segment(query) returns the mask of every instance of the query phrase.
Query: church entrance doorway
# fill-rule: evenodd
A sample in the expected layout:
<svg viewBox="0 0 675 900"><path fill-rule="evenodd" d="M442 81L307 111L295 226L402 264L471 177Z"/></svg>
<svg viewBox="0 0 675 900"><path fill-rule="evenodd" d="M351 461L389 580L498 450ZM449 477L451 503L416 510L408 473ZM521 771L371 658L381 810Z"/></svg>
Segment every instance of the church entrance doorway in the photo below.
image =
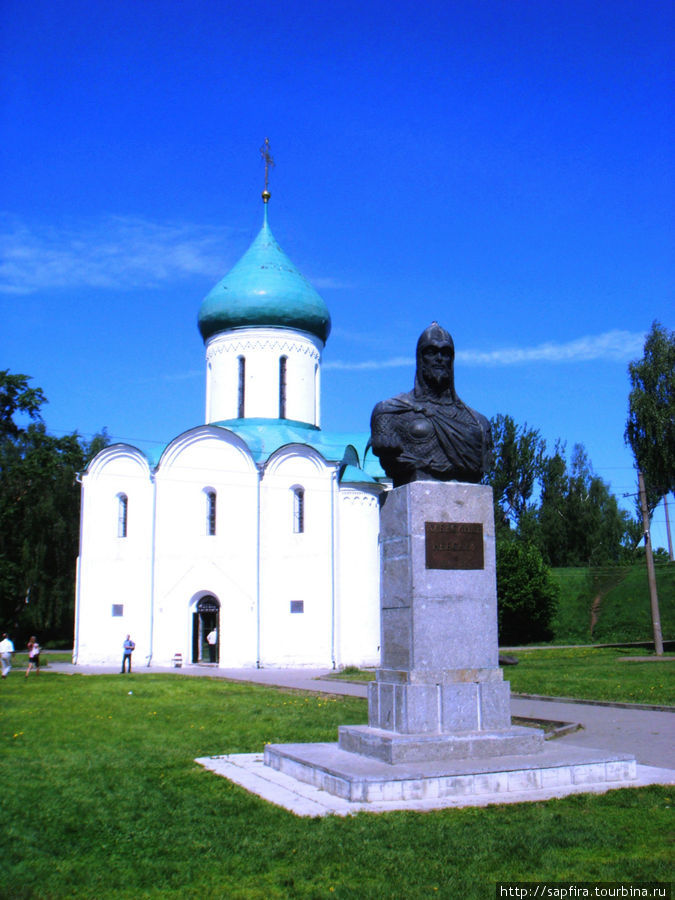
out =
<svg viewBox="0 0 675 900"><path fill-rule="evenodd" d="M192 636L192 663L219 663L219 618L220 604L216 597L208 595L201 598L197 603L193 613Z"/></svg>

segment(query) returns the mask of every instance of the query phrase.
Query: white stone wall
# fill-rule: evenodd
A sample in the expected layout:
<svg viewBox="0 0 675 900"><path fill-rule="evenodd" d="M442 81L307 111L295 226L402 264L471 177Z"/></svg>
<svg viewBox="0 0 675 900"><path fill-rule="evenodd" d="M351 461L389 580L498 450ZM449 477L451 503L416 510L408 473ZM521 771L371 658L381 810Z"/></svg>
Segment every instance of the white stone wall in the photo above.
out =
<svg viewBox="0 0 675 900"><path fill-rule="evenodd" d="M245 444L233 434L214 427L203 426L186 433L172 442L161 457L156 476L157 492L154 639L154 663L167 665L178 651L187 662L192 659L192 615L199 599L209 593L220 602L220 660L222 665L232 667L256 665L257 553L257 507L258 473ZM216 492L216 534L208 535L207 488Z"/></svg>
<svg viewBox="0 0 675 900"><path fill-rule="evenodd" d="M244 418L280 418L280 357L286 356L286 408L284 418L320 426L320 372L322 341L308 334L280 328L242 328L227 333L215 335L206 342L206 422L210 423L239 417L239 357L245 358Z"/></svg>
<svg viewBox="0 0 675 900"><path fill-rule="evenodd" d="M83 477L82 535L79 568L75 650L77 663L121 664L122 642L129 632L136 643L133 665L169 665L177 652L189 663L192 658L193 613L200 598L212 594L220 604L219 655L220 667L273 666L322 666L376 663L379 638L378 490L337 486L337 466L306 445L287 445L272 455L260 474L242 440L234 434L207 424L185 433L168 445L153 476L141 451L121 444L106 449L97 456ZM119 494L128 496L128 536L117 537ZM216 534L208 535L206 488L216 493ZM297 530L293 493L300 488L304 493L303 530ZM123 616L112 617L112 604L123 604ZM302 612L291 612L291 603L302 603Z"/></svg>
<svg viewBox="0 0 675 900"><path fill-rule="evenodd" d="M146 662L150 651L150 604L152 557L153 485L147 461L141 452L127 445L118 444L105 449L97 456L82 479L81 546L78 569L76 621L74 651L78 663L121 663L123 642L127 633L132 633L137 646L134 662ZM118 536L119 497L122 493L128 497L126 538ZM123 606L122 616L112 616L113 604Z"/></svg>
<svg viewBox="0 0 675 900"><path fill-rule="evenodd" d="M371 488L342 485L339 492L339 525L337 555L339 579L338 618L337 624L338 642L338 665L377 666L379 662L380 629L379 554L379 495L382 489L375 485Z"/></svg>
<svg viewBox="0 0 675 900"><path fill-rule="evenodd" d="M331 666L334 654L333 616L334 604L334 573L332 563L332 536L334 532L334 485L335 467L327 464L317 452L303 445L287 445L271 456L265 468L261 486L261 659L262 665L277 666L305 665ZM294 490L302 490L304 498L303 532L295 531L294 508ZM291 602L302 603L302 612L291 612Z"/></svg>

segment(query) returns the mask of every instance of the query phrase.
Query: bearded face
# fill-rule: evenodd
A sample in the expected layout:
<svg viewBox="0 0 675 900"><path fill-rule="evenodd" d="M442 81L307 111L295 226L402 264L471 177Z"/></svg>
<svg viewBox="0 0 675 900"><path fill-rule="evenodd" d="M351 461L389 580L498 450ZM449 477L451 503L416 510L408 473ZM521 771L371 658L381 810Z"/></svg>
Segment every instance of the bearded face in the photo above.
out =
<svg viewBox="0 0 675 900"><path fill-rule="evenodd" d="M417 394L428 392L433 395L438 396L448 393L454 397L454 345L451 335L435 321L420 335L416 350L417 365L416 382L416 389Z"/></svg>
<svg viewBox="0 0 675 900"><path fill-rule="evenodd" d="M429 388L436 393L447 390L451 386L452 376L452 369L454 356L451 346L445 342L435 342L431 341L421 350L421 371L422 379Z"/></svg>

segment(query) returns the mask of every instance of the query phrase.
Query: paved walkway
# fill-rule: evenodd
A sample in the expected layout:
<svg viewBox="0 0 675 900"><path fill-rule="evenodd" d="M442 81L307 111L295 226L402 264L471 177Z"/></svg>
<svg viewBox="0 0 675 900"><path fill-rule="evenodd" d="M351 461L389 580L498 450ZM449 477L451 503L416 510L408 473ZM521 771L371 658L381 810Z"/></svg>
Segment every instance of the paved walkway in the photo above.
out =
<svg viewBox="0 0 675 900"><path fill-rule="evenodd" d="M649 710L635 708L553 701L512 696L512 714L518 716L582 724L583 730L556 739L579 746L601 749L617 753L632 753L640 765L675 769L675 711ZM208 665L187 665L180 669L159 667L134 669L134 674L155 673L169 673L205 677L217 677L281 687L360 697L367 697L367 685L324 678L331 673L331 669L224 669ZM52 663L49 668L53 671L80 674L101 674L119 672L117 667L75 666L63 663Z"/></svg>

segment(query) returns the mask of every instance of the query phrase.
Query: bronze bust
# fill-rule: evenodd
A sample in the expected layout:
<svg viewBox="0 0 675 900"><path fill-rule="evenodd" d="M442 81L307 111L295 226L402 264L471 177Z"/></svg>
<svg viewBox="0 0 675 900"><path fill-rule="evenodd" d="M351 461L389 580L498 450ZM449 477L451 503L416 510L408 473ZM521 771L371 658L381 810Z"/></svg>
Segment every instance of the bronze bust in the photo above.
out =
<svg viewBox="0 0 675 900"><path fill-rule="evenodd" d="M379 402L372 411L370 444L387 475L392 478L395 487L419 480L457 481L478 483L489 464L492 446L490 424L486 417L466 406L456 394L454 384L454 345L451 335L434 321L421 335L417 343L415 384L413 391Z"/></svg>

